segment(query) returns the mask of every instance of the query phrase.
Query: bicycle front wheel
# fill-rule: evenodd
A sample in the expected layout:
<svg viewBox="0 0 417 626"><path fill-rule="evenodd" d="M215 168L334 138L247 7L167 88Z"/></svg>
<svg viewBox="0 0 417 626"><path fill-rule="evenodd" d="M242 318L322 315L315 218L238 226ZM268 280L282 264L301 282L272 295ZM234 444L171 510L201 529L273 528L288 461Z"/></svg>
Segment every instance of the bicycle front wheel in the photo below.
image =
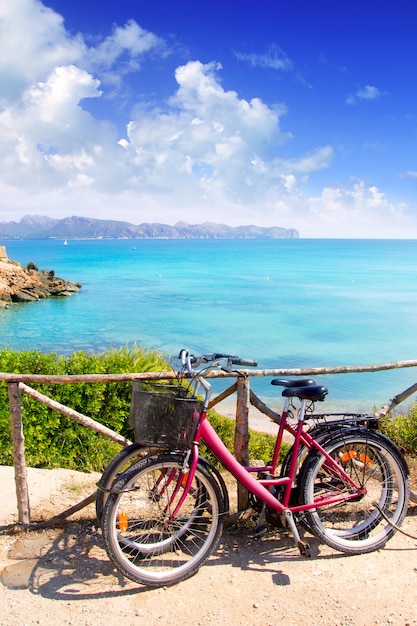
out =
<svg viewBox="0 0 417 626"><path fill-rule="evenodd" d="M102 522L103 539L109 557L120 571L131 580L153 587L174 584L193 575L216 547L223 529L224 505L217 482L203 466L198 466L190 488L180 508L176 509L183 495L188 475L183 471L184 455L165 454L144 459L124 472L117 482L104 507Z"/></svg>
<svg viewBox="0 0 417 626"><path fill-rule="evenodd" d="M327 443L322 444L324 449L353 480L358 488L352 487L335 468L330 465L319 451L310 452L301 469L299 485L301 504L317 503L317 507L304 513L305 521L315 535L331 547L349 554L367 553L382 548L395 532L395 527L401 524L407 511L409 495L407 470L405 463L400 454L392 443L376 433L358 430L349 432L348 428L339 437L333 438ZM330 502L336 497L347 498L337 504Z"/></svg>
<svg viewBox="0 0 417 626"><path fill-rule="evenodd" d="M157 455L158 451L155 447L144 446L135 442L124 448L114 457L113 457L104 470L98 484L98 488L95 501L97 522L101 528L103 510L109 494L113 486L123 472L131 466L147 456Z"/></svg>

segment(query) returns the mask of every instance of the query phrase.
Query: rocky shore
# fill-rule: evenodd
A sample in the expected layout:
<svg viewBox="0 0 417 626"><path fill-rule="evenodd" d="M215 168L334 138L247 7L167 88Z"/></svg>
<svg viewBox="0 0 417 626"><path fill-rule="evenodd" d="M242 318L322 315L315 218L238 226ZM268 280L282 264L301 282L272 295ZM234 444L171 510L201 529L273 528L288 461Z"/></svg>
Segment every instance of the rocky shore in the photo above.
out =
<svg viewBox="0 0 417 626"><path fill-rule="evenodd" d="M76 283L56 277L53 270L39 270L34 263L29 263L27 267L15 261L8 259L7 253L4 246L0 246L0 307L6 307L12 303L27 302L34 301L54 296L67 296L78 291L81 287L80 283Z"/></svg>

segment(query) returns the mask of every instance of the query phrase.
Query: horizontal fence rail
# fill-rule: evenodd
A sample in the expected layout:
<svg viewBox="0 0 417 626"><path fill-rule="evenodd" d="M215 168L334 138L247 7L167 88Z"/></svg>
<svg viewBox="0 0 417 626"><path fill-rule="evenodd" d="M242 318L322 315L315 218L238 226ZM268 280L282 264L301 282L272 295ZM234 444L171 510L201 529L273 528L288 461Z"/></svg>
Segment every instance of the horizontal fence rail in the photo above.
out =
<svg viewBox="0 0 417 626"><path fill-rule="evenodd" d="M171 370L166 372L128 373L116 374L57 375L0 373L0 382L20 382L52 384L118 382L138 380L168 380L177 378L177 374ZM417 360L404 360L377 364L345 366L335 366L300 368L290 368L251 370L240 369L240 373L250 377L299 376L307 376L333 374L342 374L368 372L375 372L403 368L417 367ZM237 372L214 371L207 375L211 378L218 378L237 377Z"/></svg>
<svg viewBox="0 0 417 626"><path fill-rule="evenodd" d="M24 444L23 419L21 404L21 393L26 393L36 400L87 427L92 429L124 446L131 444L129 440L98 422L52 399L29 386L28 383L37 384L65 384L118 382L168 380L177 379L177 374L171 370L166 372L155 372L112 374L60 375L0 373L0 382L8 383L8 393L9 401L18 516L18 524L23 525L30 525L30 507ZM236 378L237 381L210 401L210 409L236 392L237 401L234 450L236 458L243 464L248 465L249 417L249 405L251 404L275 422L279 423L280 415L263 403L250 389L249 381L251 377L311 376L331 374L342 374L380 371L417 366L417 360L407 360L386 363L352 366L266 369L260 370L241 370L234 372L214 371L207 375L208 378ZM394 407L417 391L417 382L410 387L392 398L375 414L379 417L388 414ZM94 500L95 493L76 505L45 523L46 525L60 521ZM238 497L239 507L246 502L247 494L238 486ZM414 502L417 496L412 493Z"/></svg>

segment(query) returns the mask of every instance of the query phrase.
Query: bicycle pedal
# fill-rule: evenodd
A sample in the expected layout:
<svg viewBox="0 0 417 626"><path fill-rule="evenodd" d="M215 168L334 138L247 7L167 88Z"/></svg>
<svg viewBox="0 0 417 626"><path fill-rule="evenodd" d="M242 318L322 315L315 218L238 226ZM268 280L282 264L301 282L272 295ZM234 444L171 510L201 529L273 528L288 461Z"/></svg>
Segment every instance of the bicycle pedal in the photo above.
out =
<svg viewBox="0 0 417 626"><path fill-rule="evenodd" d="M303 556L306 558L311 558L312 556L312 552L310 546L307 541L301 540L297 543L301 556Z"/></svg>
<svg viewBox="0 0 417 626"><path fill-rule="evenodd" d="M254 536L255 540L259 539L263 537L268 533L268 529L267 526L263 525L259 525L261 526L256 526L254 532Z"/></svg>

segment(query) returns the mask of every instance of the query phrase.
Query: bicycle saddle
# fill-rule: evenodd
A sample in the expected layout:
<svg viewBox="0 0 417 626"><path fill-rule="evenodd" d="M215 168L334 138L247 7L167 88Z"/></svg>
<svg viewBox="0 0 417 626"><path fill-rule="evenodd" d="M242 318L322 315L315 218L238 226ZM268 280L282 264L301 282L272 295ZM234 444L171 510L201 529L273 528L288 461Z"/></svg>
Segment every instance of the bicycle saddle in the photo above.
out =
<svg viewBox="0 0 417 626"><path fill-rule="evenodd" d="M282 396L287 397L297 397L302 400L310 400L314 402L317 401L323 401L328 391L326 387L318 385L311 385L313 386L308 386L286 387L282 392Z"/></svg>
<svg viewBox="0 0 417 626"><path fill-rule="evenodd" d="M288 387L299 387L310 386L317 385L313 379L302 379L296 380L284 379L280 378L271 380L271 384L274 385Z"/></svg>

